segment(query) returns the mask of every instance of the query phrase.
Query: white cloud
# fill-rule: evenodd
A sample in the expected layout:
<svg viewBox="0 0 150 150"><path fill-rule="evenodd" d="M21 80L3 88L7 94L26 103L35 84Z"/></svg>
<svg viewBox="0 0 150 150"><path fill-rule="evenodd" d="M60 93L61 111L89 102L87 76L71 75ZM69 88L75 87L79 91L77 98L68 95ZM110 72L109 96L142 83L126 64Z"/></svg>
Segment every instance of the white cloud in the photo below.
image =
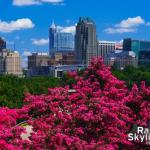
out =
<svg viewBox="0 0 150 150"><path fill-rule="evenodd" d="M149 26L150 26L150 22L147 22L146 25Z"/></svg>
<svg viewBox="0 0 150 150"><path fill-rule="evenodd" d="M35 5L39 5L43 3L57 4L61 3L59 4L63 3L64 0L13 0L13 5L18 6L24 6Z"/></svg>
<svg viewBox="0 0 150 150"><path fill-rule="evenodd" d="M22 56L22 66L23 68L27 68L28 64L27 66L28 62L28 56L31 56L32 55L32 51L31 53L30 51L26 49L27 50L24 50L21 56Z"/></svg>
<svg viewBox="0 0 150 150"><path fill-rule="evenodd" d="M44 38L40 39L32 39L31 38L32 42L33 45L42 46L47 45L49 43L49 39L45 39Z"/></svg>
<svg viewBox="0 0 150 150"><path fill-rule="evenodd" d="M40 4L40 2L35 0L13 0L13 5L18 6L31 5L36 5Z"/></svg>
<svg viewBox="0 0 150 150"><path fill-rule="evenodd" d="M14 31L18 30L27 29L33 28L35 26L32 21L28 18L21 18L23 19L19 19L15 21L5 22L7 21L1 21L0 19L0 32L1 32L5 33Z"/></svg>
<svg viewBox="0 0 150 150"><path fill-rule="evenodd" d="M73 33L74 35L76 28L75 26L68 26L66 27L58 26L58 30L60 30L60 32L69 33Z"/></svg>
<svg viewBox="0 0 150 150"><path fill-rule="evenodd" d="M144 19L140 16L136 16L138 17L131 18L125 19L127 20L123 20L118 24L117 24L110 28L105 29L105 33L106 32L109 34L124 33L129 33L137 31L137 27L143 24L145 24L145 23Z"/></svg>
<svg viewBox="0 0 150 150"><path fill-rule="evenodd" d="M130 32L131 33L136 31L138 29L130 28L108 28L104 30L106 31L104 32L107 32L109 34L124 33L129 33Z"/></svg>
<svg viewBox="0 0 150 150"><path fill-rule="evenodd" d="M54 3L60 3L64 1L65 0L41 0L41 2Z"/></svg>
<svg viewBox="0 0 150 150"><path fill-rule="evenodd" d="M66 26L68 27L57 26L57 29L61 32L66 33L70 33L74 34L75 32L75 26ZM35 45L40 46L44 46L48 44L49 43L49 39L47 38L48 39L42 38L40 39L30 39L32 40L32 44Z"/></svg>
<svg viewBox="0 0 150 150"><path fill-rule="evenodd" d="M140 16L138 16L134 18L129 18L125 20L123 20L119 23L121 24L114 25L117 27L122 28L130 28L138 26L145 23L144 19Z"/></svg>
<svg viewBox="0 0 150 150"><path fill-rule="evenodd" d="M27 57L28 56L32 55L33 54L29 51L25 50L22 55L23 56Z"/></svg>

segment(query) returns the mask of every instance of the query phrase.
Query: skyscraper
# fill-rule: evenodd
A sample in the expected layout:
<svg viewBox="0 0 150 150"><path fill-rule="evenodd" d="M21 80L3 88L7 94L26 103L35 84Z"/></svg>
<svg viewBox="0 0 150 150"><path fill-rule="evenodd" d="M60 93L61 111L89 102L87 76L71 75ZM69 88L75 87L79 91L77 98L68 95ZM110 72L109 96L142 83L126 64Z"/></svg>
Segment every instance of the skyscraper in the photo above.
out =
<svg viewBox="0 0 150 150"><path fill-rule="evenodd" d="M0 74L11 74L19 76L22 75L21 59L21 58L18 52L16 51L12 51L8 49L2 49L0 52Z"/></svg>
<svg viewBox="0 0 150 150"><path fill-rule="evenodd" d="M6 43L0 36L0 52L2 49L6 49Z"/></svg>
<svg viewBox="0 0 150 150"><path fill-rule="evenodd" d="M131 51L135 52L137 58L139 58L139 52L142 51L150 51L150 41L139 40L129 39L131 38L127 39L124 39L123 46L123 50L126 51Z"/></svg>
<svg viewBox="0 0 150 150"><path fill-rule="evenodd" d="M21 58L18 52L16 51L12 52L8 52L8 53L5 59L5 73L7 74L22 75L21 60Z"/></svg>
<svg viewBox="0 0 150 150"><path fill-rule="evenodd" d="M97 41L96 30L96 26L95 24L91 19L87 18L79 18L79 21L76 27L75 43L76 57L76 61L79 65L79 63L85 64L89 64L91 60L92 57L97 56Z"/></svg>
<svg viewBox="0 0 150 150"><path fill-rule="evenodd" d="M54 39L54 48L55 52L60 52L73 51L74 49L74 35L72 33L68 33L60 32L59 31L55 34Z"/></svg>
<svg viewBox="0 0 150 150"><path fill-rule="evenodd" d="M74 50L74 35L71 33L67 33L60 30L62 29L60 29L56 26L54 22L53 22L49 30L49 48L50 54L53 54L57 52L61 52L72 51Z"/></svg>
<svg viewBox="0 0 150 150"><path fill-rule="evenodd" d="M98 49L97 50L99 58L100 56L104 58L108 53L111 53L115 51L116 46L116 42L106 41L98 41Z"/></svg>
<svg viewBox="0 0 150 150"><path fill-rule="evenodd" d="M55 39L54 38L56 34L57 30L57 28L54 22L52 22L52 24L50 28L49 29L49 52L50 54L53 53L54 49L54 41Z"/></svg>

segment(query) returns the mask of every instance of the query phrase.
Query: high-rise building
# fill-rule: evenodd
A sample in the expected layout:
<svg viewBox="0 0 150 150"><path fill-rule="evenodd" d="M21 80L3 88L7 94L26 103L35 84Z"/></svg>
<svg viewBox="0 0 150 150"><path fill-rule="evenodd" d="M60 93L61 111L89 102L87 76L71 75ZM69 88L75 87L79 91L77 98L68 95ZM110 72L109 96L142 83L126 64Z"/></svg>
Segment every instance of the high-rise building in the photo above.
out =
<svg viewBox="0 0 150 150"><path fill-rule="evenodd" d="M146 50L144 51L140 51L139 54L139 65L142 66L140 65L144 66L146 65L150 66L150 50Z"/></svg>
<svg viewBox="0 0 150 150"><path fill-rule="evenodd" d="M6 57L5 60L5 73L7 74L22 75L22 74L21 59L19 53L16 51L12 52L8 52Z"/></svg>
<svg viewBox="0 0 150 150"><path fill-rule="evenodd" d="M128 38L130 39L124 39L123 46L123 50L126 51L131 51L135 52L137 58L139 58L139 52L142 51L150 51L150 41L139 40L135 40Z"/></svg>
<svg viewBox="0 0 150 150"><path fill-rule="evenodd" d="M62 31L56 26L54 22L53 22L49 30L49 48L50 54L53 54L57 52L61 52L72 51L74 50L74 34L70 33L67 33Z"/></svg>
<svg viewBox="0 0 150 150"><path fill-rule="evenodd" d="M54 43L55 39L54 38L56 34L57 30L57 28L54 22L52 22L52 24L50 28L49 29L49 53L51 54L54 50L54 45L55 41Z"/></svg>
<svg viewBox="0 0 150 150"><path fill-rule="evenodd" d="M68 33L60 32L59 31L55 34L54 39L54 49L56 52L60 52L73 51L74 49L74 35L72 33Z"/></svg>
<svg viewBox="0 0 150 150"><path fill-rule="evenodd" d="M111 53L115 51L116 46L116 42L106 41L98 41L98 45L97 52L98 57L100 57L100 56L104 58L108 53Z"/></svg>
<svg viewBox="0 0 150 150"><path fill-rule="evenodd" d="M11 74L19 76L22 75L21 59L21 58L18 52L16 51L12 51L8 49L2 49L0 52L0 74Z"/></svg>
<svg viewBox="0 0 150 150"><path fill-rule="evenodd" d="M96 30L96 26L94 22L89 18L80 18L78 23L76 27L75 43L76 57L76 62L79 64L87 64L87 66L90 62L92 57L98 56L97 55L97 41Z"/></svg>
<svg viewBox="0 0 150 150"><path fill-rule="evenodd" d="M126 39L124 39L123 44L123 50L126 51L132 51L132 39L128 38Z"/></svg>
<svg viewBox="0 0 150 150"><path fill-rule="evenodd" d="M16 51L12 51L8 49L6 49L6 43L1 37L0 39L0 74L11 74L19 76L22 75L21 57L20 56L18 52Z"/></svg>
<svg viewBox="0 0 150 150"><path fill-rule="evenodd" d="M6 43L0 36L0 52L2 49L6 49Z"/></svg>
<svg viewBox="0 0 150 150"><path fill-rule="evenodd" d="M47 53L32 53L32 55L30 56L28 56L28 69L30 69L42 66L48 66L51 58L50 57Z"/></svg>

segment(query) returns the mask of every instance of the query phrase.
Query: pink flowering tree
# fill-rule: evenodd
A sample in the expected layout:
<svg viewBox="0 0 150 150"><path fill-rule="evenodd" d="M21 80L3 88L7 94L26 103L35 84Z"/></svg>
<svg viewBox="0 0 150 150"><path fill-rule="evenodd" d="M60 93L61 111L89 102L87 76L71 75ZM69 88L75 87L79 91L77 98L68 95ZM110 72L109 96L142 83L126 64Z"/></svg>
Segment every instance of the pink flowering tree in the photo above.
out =
<svg viewBox="0 0 150 150"><path fill-rule="evenodd" d="M49 93L46 95L42 95L38 96L27 94L25 100L25 105L20 109L16 109L14 110L6 108L0 108L0 149L18 149L18 150L22 149L45 150L49 149L56 150L66 150L70 149L75 150L100 150L98 149L107 150L126 150L130 149L134 150L148 148L149 145L146 145L146 143L132 142L128 140L128 133L132 131L135 126L139 126L148 127L150 119L150 87L146 87L144 82L141 83L141 88L134 85L131 91L126 88L124 81L121 81L112 75L109 68L104 65L102 59L101 58L93 60L88 68L84 72L82 76L77 75L77 73L70 73L67 75L77 81L72 85L73 91L69 86L53 88L54 89L48 89ZM27 140L23 140L20 135L24 132L24 128L16 124L23 122L23 121L32 126L33 131L31 135Z"/></svg>

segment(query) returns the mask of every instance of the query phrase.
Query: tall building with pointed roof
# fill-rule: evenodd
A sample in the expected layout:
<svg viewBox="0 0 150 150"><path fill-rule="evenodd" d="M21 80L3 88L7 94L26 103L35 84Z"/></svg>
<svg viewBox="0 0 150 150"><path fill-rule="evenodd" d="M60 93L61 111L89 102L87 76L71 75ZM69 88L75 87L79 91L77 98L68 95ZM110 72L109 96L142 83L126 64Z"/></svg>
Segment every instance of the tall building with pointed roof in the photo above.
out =
<svg viewBox="0 0 150 150"><path fill-rule="evenodd" d="M69 33L65 32L58 28L57 27L53 21L52 24L49 30L49 51L50 55L54 55L57 52L69 52L74 50L74 35L73 33Z"/></svg>
<svg viewBox="0 0 150 150"><path fill-rule="evenodd" d="M49 53L51 54L54 50L54 41L55 39L54 38L57 31L57 28L53 20L52 24L49 29Z"/></svg>
<svg viewBox="0 0 150 150"><path fill-rule="evenodd" d="M54 21L53 20L50 28L55 29L58 27L56 26Z"/></svg>

